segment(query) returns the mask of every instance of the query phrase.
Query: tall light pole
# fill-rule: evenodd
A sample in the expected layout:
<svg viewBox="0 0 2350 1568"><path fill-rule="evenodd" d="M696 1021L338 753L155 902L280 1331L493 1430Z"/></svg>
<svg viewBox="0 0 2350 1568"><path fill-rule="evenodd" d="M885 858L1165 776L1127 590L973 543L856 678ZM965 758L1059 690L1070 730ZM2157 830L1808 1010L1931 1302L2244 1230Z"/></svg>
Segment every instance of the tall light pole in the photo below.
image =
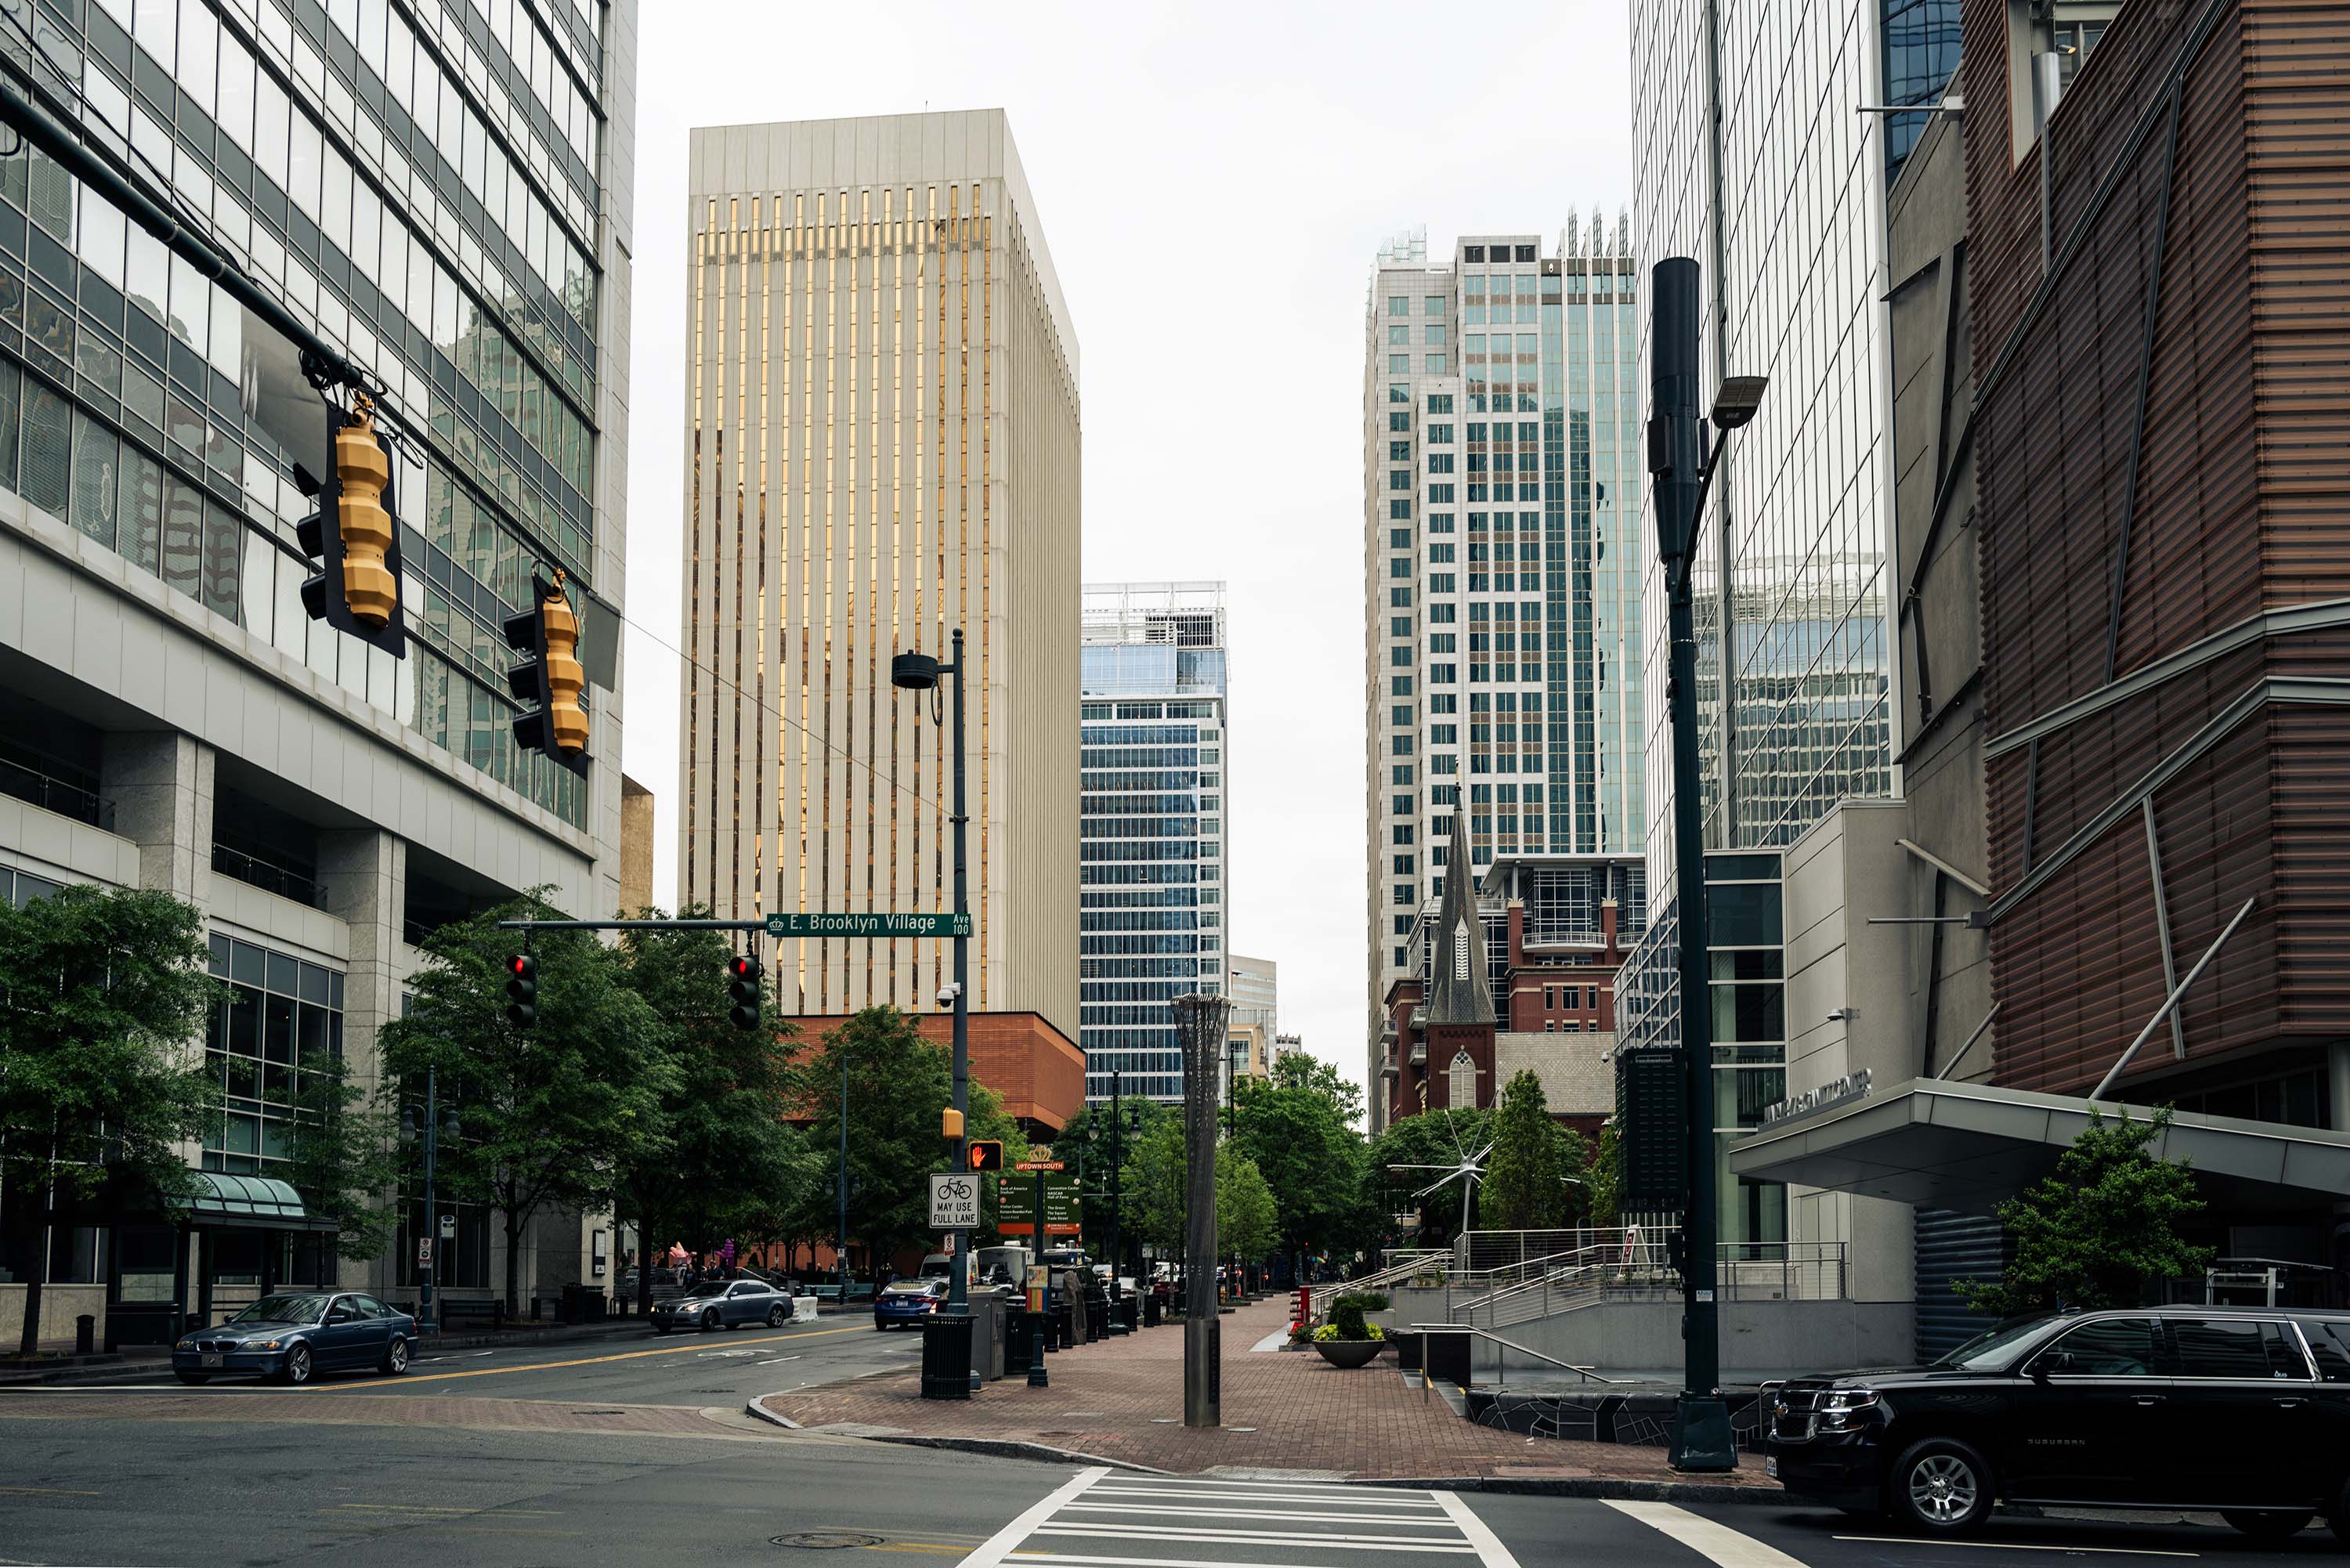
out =
<svg viewBox="0 0 2350 1568"><path fill-rule="evenodd" d="M1215 1181L1217 1072L1228 1004L1222 997L1193 992L1172 998L1183 1067L1188 1161L1186 1193L1184 1393L1186 1427L1220 1427L1220 1324L1214 1281L1216 1223Z"/></svg>
<svg viewBox="0 0 2350 1568"><path fill-rule="evenodd" d="M892 660L892 685L913 691L935 691L942 675L954 676L951 702L953 910L956 919L953 943L951 1130L948 1137L951 1169L967 1172L965 1119L968 1107L968 980L969 918L966 864L964 632L958 627L951 635L954 658L949 664L920 652L897 654ZM948 1303L942 1324L927 1332L944 1334L942 1358L932 1367L926 1337L924 1396L959 1399L969 1396L972 1330L966 1279L969 1241L967 1232L958 1228L950 1233L951 1265ZM1040 1257L1044 1220L1041 1210L1037 1218Z"/></svg>
<svg viewBox="0 0 2350 1568"><path fill-rule="evenodd" d="M438 1236L435 1173L438 1139L444 1123L437 1104L437 1066L428 1064L427 1094L421 1127L425 1212L425 1237L432 1244L431 1262L424 1266L420 1289L419 1333L436 1333L435 1284L442 1262ZM413 1103L402 1106L402 1130L405 1137L414 1139L421 1133ZM457 1136L457 1116L453 1106L445 1113L446 1136ZM639 1259L640 1272L649 1266L649 1260Z"/></svg>
<svg viewBox="0 0 2350 1568"><path fill-rule="evenodd" d="M1751 421L1766 383L1759 377L1724 378L1711 417L1726 440L1710 446L1699 410L1699 266L1689 257L1669 257L1652 270L1652 379L1648 455L1669 606L1669 670L1668 691L1672 736L1679 989L1687 1153L1684 1229L1685 1385L1676 1403L1668 1463L1684 1471L1728 1471L1735 1467L1735 1447L1726 1403L1721 1397L1717 1292L1719 1215L1708 939L1693 616L1693 566L1706 493L1730 431ZM1730 677L1724 648L1724 702Z"/></svg>
<svg viewBox="0 0 2350 1568"><path fill-rule="evenodd" d="M1123 1125L1122 1096L1122 1069L1112 1068L1113 1085L1111 1135L1110 1221L1111 1291L1114 1303L1118 1303L1121 1293L1118 1282L1123 1264L1121 1223L1122 1190L1122 1145ZM1117 1320L1123 1329L1122 1303Z"/></svg>

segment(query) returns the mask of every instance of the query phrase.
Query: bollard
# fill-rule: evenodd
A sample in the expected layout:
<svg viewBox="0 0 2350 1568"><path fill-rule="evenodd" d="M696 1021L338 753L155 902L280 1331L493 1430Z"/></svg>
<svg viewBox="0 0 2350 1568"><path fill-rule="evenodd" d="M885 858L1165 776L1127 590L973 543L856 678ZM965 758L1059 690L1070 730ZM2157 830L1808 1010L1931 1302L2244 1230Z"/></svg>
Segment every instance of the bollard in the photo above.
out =
<svg viewBox="0 0 2350 1568"><path fill-rule="evenodd" d="M1045 1314L1040 1312L1027 1314L1029 1342L1035 1348L1029 1359L1027 1383L1030 1387L1049 1387L1049 1376L1044 1351L1047 1346L1048 1332Z"/></svg>
<svg viewBox="0 0 2350 1568"><path fill-rule="evenodd" d="M88 1355L94 1353L96 1317L91 1314L81 1314L77 1317L76 1345L76 1354L79 1355Z"/></svg>

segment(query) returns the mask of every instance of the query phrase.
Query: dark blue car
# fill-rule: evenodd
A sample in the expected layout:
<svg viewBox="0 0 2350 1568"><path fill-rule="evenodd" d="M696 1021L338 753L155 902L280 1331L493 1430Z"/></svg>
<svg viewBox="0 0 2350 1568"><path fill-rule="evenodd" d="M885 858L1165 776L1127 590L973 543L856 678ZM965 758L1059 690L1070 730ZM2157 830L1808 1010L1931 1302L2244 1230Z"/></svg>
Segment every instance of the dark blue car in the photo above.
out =
<svg viewBox="0 0 2350 1568"><path fill-rule="evenodd" d="M393 1376L406 1373L417 1333L415 1318L368 1295L357 1293L286 1292L265 1296L218 1326L192 1330L175 1344L172 1359L175 1376L183 1383L200 1385L217 1376L256 1375L295 1385L308 1384L318 1371L366 1366Z"/></svg>
<svg viewBox="0 0 2350 1568"><path fill-rule="evenodd" d="M941 1311L948 1294L948 1279L936 1277L895 1281L875 1296L874 1318L877 1330L910 1324L919 1324Z"/></svg>

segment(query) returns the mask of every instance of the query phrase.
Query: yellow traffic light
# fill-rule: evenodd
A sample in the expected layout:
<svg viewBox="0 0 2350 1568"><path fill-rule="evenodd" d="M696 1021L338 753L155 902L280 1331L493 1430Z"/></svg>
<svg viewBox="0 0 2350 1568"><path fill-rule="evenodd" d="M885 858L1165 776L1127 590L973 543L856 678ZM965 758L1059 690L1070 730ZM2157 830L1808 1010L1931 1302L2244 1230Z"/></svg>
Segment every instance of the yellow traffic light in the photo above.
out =
<svg viewBox="0 0 2350 1568"><path fill-rule="evenodd" d="M584 754L588 742L588 720L582 702L586 685L585 670L577 655L580 623L558 580L552 597L544 601L541 607L545 622L545 659L549 699L547 710L549 736L557 748L575 756Z"/></svg>
<svg viewBox="0 0 2350 1568"><path fill-rule="evenodd" d="M343 597L354 618L373 628L385 627L398 612L398 580L388 561L393 544L393 522L382 501L390 477L389 455L375 432L373 409L360 393L353 419L335 432L333 460L338 483L336 504L337 523L342 542Z"/></svg>

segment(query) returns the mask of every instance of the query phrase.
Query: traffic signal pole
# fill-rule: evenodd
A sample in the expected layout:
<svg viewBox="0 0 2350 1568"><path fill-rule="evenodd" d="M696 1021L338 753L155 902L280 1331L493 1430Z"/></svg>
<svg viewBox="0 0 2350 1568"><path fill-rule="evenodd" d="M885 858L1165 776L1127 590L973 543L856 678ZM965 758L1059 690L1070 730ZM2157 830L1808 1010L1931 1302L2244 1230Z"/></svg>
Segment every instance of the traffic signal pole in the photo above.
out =
<svg viewBox="0 0 2350 1568"><path fill-rule="evenodd" d="M953 1005L951 1036L951 1107L955 1114L956 1134L952 1142L951 1168L967 1171L968 1048L968 912L966 863L964 634L959 627L952 632L953 661L940 671L955 675L951 701L952 787L953 912L957 919L953 947ZM951 1267L947 1314L951 1316L968 1319L969 1304L965 1275L969 1254L969 1232L959 1229L951 1232ZM1041 1208L1037 1217L1040 1261L1044 1220Z"/></svg>

